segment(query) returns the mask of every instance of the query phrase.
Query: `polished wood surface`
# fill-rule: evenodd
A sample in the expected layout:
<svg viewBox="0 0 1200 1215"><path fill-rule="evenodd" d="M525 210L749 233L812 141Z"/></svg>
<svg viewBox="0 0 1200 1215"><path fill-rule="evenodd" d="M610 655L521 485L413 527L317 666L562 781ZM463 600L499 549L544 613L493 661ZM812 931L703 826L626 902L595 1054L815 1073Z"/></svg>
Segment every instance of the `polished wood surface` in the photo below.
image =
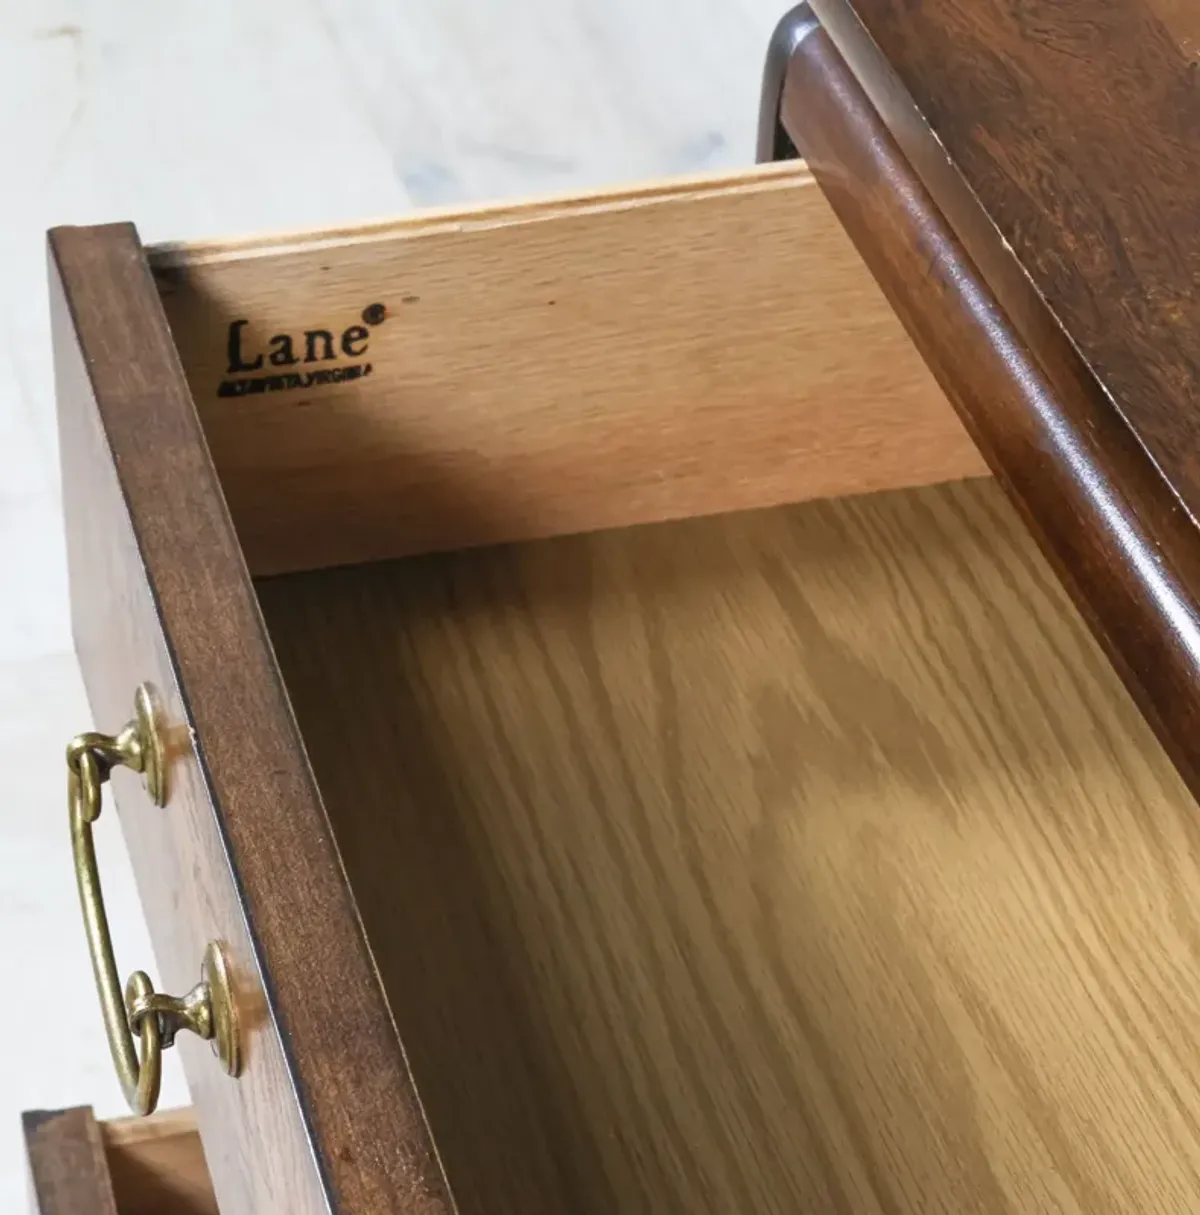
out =
<svg viewBox="0 0 1200 1215"><path fill-rule="evenodd" d="M117 1206L108 1173L107 1161L98 1126L90 1108L80 1107L64 1110L25 1112L21 1118L30 1177L31 1215L125 1215Z"/></svg>
<svg viewBox="0 0 1200 1215"><path fill-rule="evenodd" d="M1192 800L994 482L977 482L265 580L257 588L379 969L462 1214L662 1212L1107 1213L1192 1210L1200 1204L1200 1056L1192 1029L1200 1008L1200 836Z"/></svg>
<svg viewBox="0 0 1200 1215"><path fill-rule="evenodd" d="M195 1118L191 1110L161 1111L149 1117L119 1119L100 1123L99 1128L107 1159L109 1175L120 1215L219 1215Z"/></svg>
<svg viewBox="0 0 1200 1215"><path fill-rule="evenodd" d="M1182 6L1122 0L1068 4L940 0L914 5L884 0L814 0L813 6L874 107L867 122L861 101L844 88L819 121L810 111L825 69L814 65L824 34L805 44L796 58L798 94L790 128L801 151L822 145L828 159L813 170L847 200L846 171L866 196L861 221L874 222L887 207L908 212L909 230L892 220L873 233L861 226L857 244L869 262L874 244L913 239L914 223L931 225L966 254L968 271L984 290L968 292L941 260L927 285L918 278L906 287L914 316L928 306L943 315L953 307L994 317L1018 352L999 378L977 371L965 407L975 426L1000 437L984 454L1008 484L1194 792L1200 790L1200 537L1196 525L1200 433L1193 404L1199 337L1195 289L1199 255L1192 218L1200 201L1200 101L1195 94L1193 26ZM897 145L917 191L897 194L898 178L870 177ZM1023 362L1035 379L998 387L999 379L1016 376ZM935 339L931 365L957 357Z"/></svg>
<svg viewBox="0 0 1200 1215"><path fill-rule="evenodd" d="M170 732L169 805L155 809L131 772L114 772L113 787L157 958L154 976L162 990L179 995L196 983L205 943L219 938L228 948L243 1031L244 1073L237 1081L224 1076L205 1042L183 1033L178 1041L222 1215L325 1215L330 1199L343 1211L397 1210L409 1215L441 1215L447 1202L403 1058L305 760L149 269L132 226L118 225L51 233L53 326L75 642L97 727L117 731L129 716L135 686L148 679L156 686ZM121 958L124 973L150 960Z"/></svg>
<svg viewBox="0 0 1200 1215"><path fill-rule="evenodd" d="M153 254L158 283L251 572L270 573L947 480L983 472L983 463L804 167L793 164L567 199L434 214L366 228L213 246L170 247ZM272 334L280 358L308 353L301 334L319 323L336 334L374 302L386 305L387 317L351 340L360 357L335 359L329 367L370 365L369 376L322 386L224 398L229 325L238 320L238 361L264 367L235 379L248 382L320 366L270 364Z"/></svg>
<svg viewBox="0 0 1200 1215"><path fill-rule="evenodd" d="M854 63L858 41L869 36L983 211L1104 390L1185 502L1200 507L1200 425L1190 407L1200 363L1200 302L1195 291L1200 265L1194 218L1200 208L1200 100L1195 81L1195 5L1153 0L926 0L918 6L897 0L818 0L814 7Z"/></svg>

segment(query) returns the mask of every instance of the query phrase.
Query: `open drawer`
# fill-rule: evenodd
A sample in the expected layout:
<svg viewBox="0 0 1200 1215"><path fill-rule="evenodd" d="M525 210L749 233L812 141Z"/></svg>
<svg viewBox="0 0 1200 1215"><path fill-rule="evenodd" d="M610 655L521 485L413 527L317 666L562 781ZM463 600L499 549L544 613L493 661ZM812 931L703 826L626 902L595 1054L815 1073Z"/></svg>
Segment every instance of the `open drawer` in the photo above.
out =
<svg viewBox="0 0 1200 1215"><path fill-rule="evenodd" d="M221 1212L683 1212L1186 1209L1200 1201L1200 1060L1194 1047L1197 866L1194 804L922 363L801 163L620 193L244 243L143 249L127 225L52 233L56 349L76 640L97 724L115 731L146 684L142 729L95 759L94 793L110 771L166 991L196 990L228 1068L192 1033L178 1039ZM140 991L134 1022L160 1038L180 1013ZM127 763L166 782L156 807Z"/></svg>
<svg viewBox="0 0 1200 1215"><path fill-rule="evenodd" d="M205 1164L202 1147L191 1110L160 1112L148 1117L97 1121L89 1107L25 1113L23 1123L33 1215L217 1215L218 1210Z"/></svg>

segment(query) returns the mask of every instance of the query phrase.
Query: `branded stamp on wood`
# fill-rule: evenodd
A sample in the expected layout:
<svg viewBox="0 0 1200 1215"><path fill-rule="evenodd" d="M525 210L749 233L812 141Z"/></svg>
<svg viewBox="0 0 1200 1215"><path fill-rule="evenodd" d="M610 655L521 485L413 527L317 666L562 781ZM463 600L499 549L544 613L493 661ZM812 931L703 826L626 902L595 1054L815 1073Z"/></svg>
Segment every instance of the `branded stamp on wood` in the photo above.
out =
<svg viewBox="0 0 1200 1215"><path fill-rule="evenodd" d="M372 328L386 320L387 310L383 303L372 303L363 309L360 322L347 326L338 334L327 328L313 328L297 333L278 333L268 339L265 349L248 342L245 332L252 322L243 318L231 321L228 327L226 377L218 387L219 397L234 397L318 386L355 380L372 374L372 364L362 359L368 349ZM260 375L251 375L267 366L282 368L332 363L339 365L317 367L311 370L283 371ZM348 364L338 363L342 359L361 360Z"/></svg>

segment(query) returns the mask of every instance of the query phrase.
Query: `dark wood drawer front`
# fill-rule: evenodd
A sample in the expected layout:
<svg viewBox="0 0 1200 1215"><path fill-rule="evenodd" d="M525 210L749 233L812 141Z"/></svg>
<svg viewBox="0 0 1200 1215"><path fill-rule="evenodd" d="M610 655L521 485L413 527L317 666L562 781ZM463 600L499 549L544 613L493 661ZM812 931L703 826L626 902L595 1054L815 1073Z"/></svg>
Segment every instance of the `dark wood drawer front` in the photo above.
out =
<svg viewBox="0 0 1200 1215"><path fill-rule="evenodd" d="M441 1182L407 1078L403 1057L373 973L223 502L140 244L131 225L59 230L51 236L53 320L75 639L97 729L114 731L129 717L135 687L146 680L155 687L169 731L169 803L153 807L136 777L118 770L112 781L156 955L158 988L179 996L196 983L206 943L220 940L228 952L242 1028L243 1072L237 1080L225 1076L206 1043L186 1033L178 1041L222 1211L229 1215L269 1211L316 1215L324 1209L442 1211ZM386 1127L387 1153L363 1139L362 1126ZM123 974L148 965L146 959L117 959Z"/></svg>

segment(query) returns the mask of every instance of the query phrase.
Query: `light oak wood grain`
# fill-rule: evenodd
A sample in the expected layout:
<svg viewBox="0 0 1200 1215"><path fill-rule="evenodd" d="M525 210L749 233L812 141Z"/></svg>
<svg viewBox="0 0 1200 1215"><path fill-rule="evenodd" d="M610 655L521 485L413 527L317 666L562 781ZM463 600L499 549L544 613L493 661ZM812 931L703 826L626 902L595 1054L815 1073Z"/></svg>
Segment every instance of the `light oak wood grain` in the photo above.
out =
<svg viewBox="0 0 1200 1215"><path fill-rule="evenodd" d="M1200 15L1194 5L1184 0L1149 0L1148 6L1166 28L1177 43L1181 52L1190 59L1200 58Z"/></svg>
<svg viewBox="0 0 1200 1215"><path fill-rule="evenodd" d="M1200 1206L1200 1053L1197 1049L1200 845L1195 806L993 482L977 482L268 580L258 590L358 903L462 1215L513 1212L1046 1212L1181 1212Z"/></svg>
<svg viewBox="0 0 1200 1215"><path fill-rule="evenodd" d="M105 1148L110 1179L120 1215L219 1215L195 1118L190 1109L159 1112L149 1117L125 1118L99 1123L100 1136Z"/></svg>
<svg viewBox="0 0 1200 1215"><path fill-rule="evenodd" d="M261 574L644 522L950 479L984 472L984 464L803 166L786 165L558 200L420 217L358 229L239 243L161 248L152 257L163 299L248 563ZM328 366L371 366L370 374L354 381L235 397L218 396L227 374L228 326L244 319L242 351L256 359L274 334L300 335L316 325L338 336L373 303L386 306L387 320L361 332L365 351ZM265 364L249 378L312 368Z"/></svg>

